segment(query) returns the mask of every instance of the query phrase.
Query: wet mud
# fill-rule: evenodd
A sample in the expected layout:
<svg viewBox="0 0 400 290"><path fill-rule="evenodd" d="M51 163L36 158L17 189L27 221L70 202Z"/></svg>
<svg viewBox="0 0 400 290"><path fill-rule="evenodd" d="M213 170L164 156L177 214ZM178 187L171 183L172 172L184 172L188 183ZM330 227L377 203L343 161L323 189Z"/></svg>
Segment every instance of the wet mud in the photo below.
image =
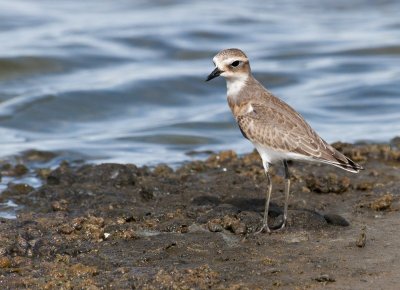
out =
<svg viewBox="0 0 400 290"><path fill-rule="evenodd" d="M38 189L27 184L11 182L0 195L0 203L14 202L20 206L16 220L0 218L0 289L276 289L397 289L400 272L400 138L395 138L388 144L353 144L335 143L335 147L364 166L365 170L358 174L349 173L331 166L305 163L291 163L292 185L287 228L279 232L254 234L261 227L266 181L259 157L255 152L242 156L230 151L210 155L207 160L187 163L176 169L161 164L153 168L136 166L132 164L72 165L65 162L53 171L45 167L34 169L35 175L44 182ZM273 191L270 219L271 225L281 223L284 185L281 168L275 166L272 170ZM35 151L20 159L18 164L1 164L1 176L22 176L31 170L29 162L56 158L55 154Z"/></svg>

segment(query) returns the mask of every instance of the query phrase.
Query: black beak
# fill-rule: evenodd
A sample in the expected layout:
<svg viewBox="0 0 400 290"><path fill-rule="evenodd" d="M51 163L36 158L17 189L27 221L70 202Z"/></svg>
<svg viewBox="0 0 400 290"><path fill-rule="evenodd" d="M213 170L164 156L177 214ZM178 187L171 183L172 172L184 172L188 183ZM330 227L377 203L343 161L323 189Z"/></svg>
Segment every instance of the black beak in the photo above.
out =
<svg viewBox="0 0 400 290"><path fill-rule="evenodd" d="M207 81L209 81L219 76L223 71L219 70L217 66L208 76L206 80Z"/></svg>

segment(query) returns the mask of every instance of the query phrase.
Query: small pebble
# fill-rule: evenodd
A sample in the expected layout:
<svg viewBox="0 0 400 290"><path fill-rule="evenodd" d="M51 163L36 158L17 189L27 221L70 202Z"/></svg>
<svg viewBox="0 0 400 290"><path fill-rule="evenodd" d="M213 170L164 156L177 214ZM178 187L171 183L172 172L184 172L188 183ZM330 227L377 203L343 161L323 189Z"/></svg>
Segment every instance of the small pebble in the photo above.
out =
<svg viewBox="0 0 400 290"><path fill-rule="evenodd" d="M60 201L55 201L51 203L51 204L53 211L67 211L67 201L65 200L58 200Z"/></svg>
<svg viewBox="0 0 400 290"><path fill-rule="evenodd" d="M321 274L321 275L313 279L319 282L334 282L336 281L335 278L334 278L327 274Z"/></svg>
<svg viewBox="0 0 400 290"><path fill-rule="evenodd" d="M223 231L223 229L222 225L215 220L212 220L208 222L208 227L209 231L214 232L219 232Z"/></svg>
<svg viewBox="0 0 400 290"><path fill-rule="evenodd" d="M245 234L247 230L247 228L245 224L241 222L236 222L238 223L233 223L231 227L232 227L232 231L236 234Z"/></svg>
<svg viewBox="0 0 400 290"><path fill-rule="evenodd" d="M49 168L40 168L36 170L36 173L39 178L44 179L44 180L48 178L51 172L51 169Z"/></svg>
<svg viewBox="0 0 400 290"><path fill-rule="evenodd" d="M346 227L350 225L348 221L346 219L339 215L333 214L325 214L324 217L328 224L339 226L341 226Z"/></svg>
<svg viewBox="0 0 400 290"><path fill-rule="evenodd" d="M7 268L11 267L11 260L7 257L0 257L0 268Z"/></svg>
<svg viewBox="0 0 400 290"><path fill-rule="evenodd" d="M27 184L23 183L19 184L9 184L8 189L10 191L14 194L23 195L25 195L33 191L34 189L33 187Z"/></svg>
<svg viewBox="0 0 400 290"><path fill-rule="evenodd" d="M366 227L363 227L358 238L356 242L356 246L360 248L364 248L366 244Z"/></svg>
<svg viewBox="0 0 400 290"><path fill-rule="evenodd" d="M20 164L18 164L16 165L15 166L13 170L14 176L21 176L29 172L28 168L24 165Z"/></svg>
<svg viewBox="0 0 400 290"><path fill-rule="evenodd" d="M68 224L64 224L64 225L60 227L59 231L60 233L69 235L70 234L74 231L74 228L70 225Z"/></svg>

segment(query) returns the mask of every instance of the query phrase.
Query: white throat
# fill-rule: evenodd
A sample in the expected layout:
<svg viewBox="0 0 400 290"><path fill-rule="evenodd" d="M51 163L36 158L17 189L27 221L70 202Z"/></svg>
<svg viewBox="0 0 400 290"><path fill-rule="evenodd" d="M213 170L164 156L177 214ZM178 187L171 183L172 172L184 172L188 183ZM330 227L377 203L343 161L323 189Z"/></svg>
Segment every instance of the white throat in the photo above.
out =
<svg viewBox="0 0 400 290"><path fill-rule="evenodd" d="M227 84L227 95L234 98L236 97L245 85L248 78L248 75L244 75L242 76L231 78L226 78Z"/></svg>

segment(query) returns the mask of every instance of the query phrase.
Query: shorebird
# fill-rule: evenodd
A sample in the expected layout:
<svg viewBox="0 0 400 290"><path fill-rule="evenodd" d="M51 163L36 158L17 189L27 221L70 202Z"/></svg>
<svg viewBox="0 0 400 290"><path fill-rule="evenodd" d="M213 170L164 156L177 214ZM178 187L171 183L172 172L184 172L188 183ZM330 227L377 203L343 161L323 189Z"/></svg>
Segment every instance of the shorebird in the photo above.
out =
<svg viewBox="0 0 400 290"><path fill-rule="evenodd" d="M335 149L321 138L310 126L299 113L287 104L275 96L253 77L248 59L245 53L238 49L233 48L220 51L213 59L215 68L209 75L205 81L209 81L219 76L225 77L227 84L227 99L230 108L244 137L251 141L261 157L268 184L262 228L258 232L266 231L271 232L268 223L268 214L272 188L272 183L269 172L270 165L282 162L284 168L285 184L285 193L284 214L282 224L272 229L279 230L286 226L290 186L290 175L287 160L319 162L329 164L354 173L358 172L363 168Z"/></svg>

